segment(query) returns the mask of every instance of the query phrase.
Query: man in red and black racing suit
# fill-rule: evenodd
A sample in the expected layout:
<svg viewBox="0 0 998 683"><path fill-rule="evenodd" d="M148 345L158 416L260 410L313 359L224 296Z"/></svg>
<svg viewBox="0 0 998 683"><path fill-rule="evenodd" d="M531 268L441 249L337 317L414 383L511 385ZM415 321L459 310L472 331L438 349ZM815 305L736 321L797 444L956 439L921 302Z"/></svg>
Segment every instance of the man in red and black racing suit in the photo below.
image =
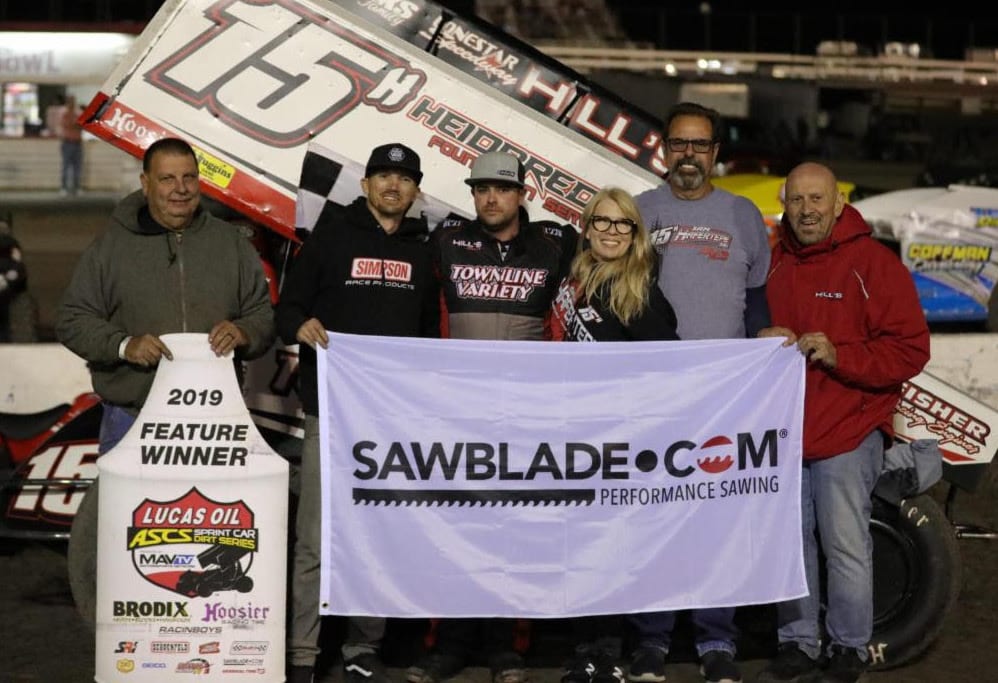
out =
<svg viewBox="0 0 998 683"><path fill-rule="evenodd" d="M441 336L466 339L509 340L550 340L551 303L576 251L577 233L573 227L549 222L530 222L522 203L524 196L524 166L513 156L499 151L478 156L465 183L471 186L476 212L476 220L447 220L431 234L435 268L441 283ZM409 683L441 683L469 665L469 656L481 648L487 655L493 683L524 683L527 674L525 663L514 644L523 624L513 619L441 619L437 625L435 647L406 672Z"/></svg>
<svg viewBox="0 0 998 683"><path fill-rule="evenodd" d="M552 301L561 278L567 272L576 250L577 233L573 227L548 221L530 222L526 211L521 204L524 196L522 164L508 153L489 153L478 158L466 183L471 185L477 213L476 220L446 220L432 235L435 264L442 289L442 336L454 338L506 340L550 340L548 324Z"/></svg>

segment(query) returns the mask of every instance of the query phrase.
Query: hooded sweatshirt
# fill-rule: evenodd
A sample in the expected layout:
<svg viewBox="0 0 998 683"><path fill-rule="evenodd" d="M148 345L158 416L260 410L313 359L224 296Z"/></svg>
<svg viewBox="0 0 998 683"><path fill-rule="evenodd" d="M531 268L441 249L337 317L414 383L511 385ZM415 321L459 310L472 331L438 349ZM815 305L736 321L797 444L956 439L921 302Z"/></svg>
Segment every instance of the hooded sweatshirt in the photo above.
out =
<svg viewBox="0 0 998 683"><path fill-rule="evenodd" d="M898 257L872 237L869 226L854 208L847 204L828 237L817 244L801 246L784 218L781 241L774 247L767 283L767 296L773 325L791 328L797 335L822 331L836 347L837 366L832 370L819 363L807 364L804 418L804 459L821 459L854 450L867 435L879 428L887 437L893 437L893 414L902 391L902 383L920 373L930 357L929 332L912 278Z"/></svg>
<svg viewBox="0 0 998 683"><path fill-rule="evenodd" d="M320 217L311 235L307 238L293 264L282 290L276 313L277 331L286 344L295 344L298 329L308 319L316 317L328 331L343 333L390 336L439 337L439 290L433 273L427 226L425 219L405 218L394 233L386 233L367 206L367 199L362 196L345 208L330 204ZM317 380L317 362L315 350L307 344L299 344L299 392L304 411L310 415L318 415Z"/></svg>
<svg viewBox="0 0 998 683"><path fill-rule="evenodd" d="M236 355L241 358L253 358L263 354L274 341L273 311L263 270L257 253L243 231L199 208L190 225L181 231L171 231L152 220L143 192L135 191L120 202L113 211L107 228L82 254L57 313L55 332L60 342L87 361L95 391L107 402L137 413L147 395L156 371L119 360L118 347L126 336L175 333L208 333L217 322L229 319L245 332L250 344Z"/></svg>

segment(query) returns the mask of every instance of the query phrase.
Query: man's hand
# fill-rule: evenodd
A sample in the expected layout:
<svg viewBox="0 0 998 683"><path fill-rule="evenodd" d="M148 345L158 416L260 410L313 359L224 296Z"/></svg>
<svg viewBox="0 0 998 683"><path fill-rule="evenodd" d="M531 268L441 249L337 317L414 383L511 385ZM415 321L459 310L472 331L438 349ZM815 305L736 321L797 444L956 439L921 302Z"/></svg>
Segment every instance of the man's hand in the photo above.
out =
<svg viewBox="0 0 998 683"><path fill-rule="evenodd" d="M313 317L305 321L299 328L296 334L296 338L299 342L308 344L314 348L317 345L325 349L327 348L328 338L324 327L318 319Z"/></svg>
<svg viewBox="0 0 998 683"><path fill-rule="evenodd" d="M836 348L823 332L810 332L801 335L798 341L798 347L807 358L809 362L821 363L828 368L834 369L837 365L837 355Z"/></svg>
<svg viewBox="0 0 998 683"><path fill-rule="evenodd" d="M139 336L132 336L126 345L124 352L125 360L130 363L144 367L155 367L163 356L173 361L172 352L156 335L146 334Z"/></svg>
<svg viewBox="0 0 998 683"><path fill-rule="evenodd" d="M786 338L782 346L786 347L794 344L797 340L797 335L791 330L789 328L777 326L765 328L759 331L756 338L773 337L777 337L781 336Z"/></svg>
<svg viewBox="0 0 998 683"><path fill-rule="evenodd" d="M209 334L209 343L213 352L218 356L223 356L233 351L238 347L243 346L249 343L247 335L235 324L230 321L225 320L216 324L211 330Z"/></svg>

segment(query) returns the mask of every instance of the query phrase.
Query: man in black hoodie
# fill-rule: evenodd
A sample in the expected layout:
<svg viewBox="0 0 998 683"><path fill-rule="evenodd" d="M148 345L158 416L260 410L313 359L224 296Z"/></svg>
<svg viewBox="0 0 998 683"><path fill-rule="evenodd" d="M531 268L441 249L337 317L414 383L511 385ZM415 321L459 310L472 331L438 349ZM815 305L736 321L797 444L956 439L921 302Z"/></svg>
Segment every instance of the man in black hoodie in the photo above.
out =
<svg viewBox="0 0 998 683"><path fill-rule="evenodd" d="M277 331L286 344L299 344L299 393L306 416L291 588L291 622L288 638L288 683L311 683L318 653L321 508L316 346L327 348L329 330L340 333L424 337L439 336L439 290L433 271L426 221L405 216L418 195L421 176L419 155L404 145L392 143L373 149L360 184L364 194L344 208L329 203L321 214L311 235L304 243L284 285L276 312ZM373 617L351 617L342 650L346 683L383 683L388 680L377 652L385 630L385 619Z"/></svg>

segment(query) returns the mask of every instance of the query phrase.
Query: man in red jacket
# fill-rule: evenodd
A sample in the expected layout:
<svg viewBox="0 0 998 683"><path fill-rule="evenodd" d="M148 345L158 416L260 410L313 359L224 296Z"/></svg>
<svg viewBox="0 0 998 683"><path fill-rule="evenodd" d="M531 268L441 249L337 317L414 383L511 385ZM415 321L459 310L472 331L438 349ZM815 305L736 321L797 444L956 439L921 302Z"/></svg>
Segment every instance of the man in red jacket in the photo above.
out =
<svg viewBox="0 0 998 683"><path fill-rule="evenodd" d="M882 468L885 443L893 437L892 416L904 381L919 373L929 359L929 331L910 275L895 254L872 238L870 228L858 212L846 204L831 170L817 163L803 163L788 175L781 241L774 247L767 283L767 297L773 325L758 336L786 336L785 345L795 344L807 358L801 489L804 557L809 596L778 605L779 654L760 675L758 681L858 682L866 668L873 620L871 510L871 494ZM821 640L819 623L818 538L827 564L826 638Z"/></svg>

